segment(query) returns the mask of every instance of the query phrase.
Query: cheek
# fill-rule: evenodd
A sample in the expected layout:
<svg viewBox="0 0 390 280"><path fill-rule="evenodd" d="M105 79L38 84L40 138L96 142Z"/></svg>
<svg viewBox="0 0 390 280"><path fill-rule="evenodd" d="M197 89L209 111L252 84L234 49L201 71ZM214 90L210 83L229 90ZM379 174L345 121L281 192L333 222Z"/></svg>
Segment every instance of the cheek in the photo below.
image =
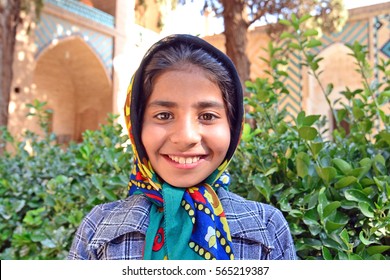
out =
<svg viewBox="0 0 390 280"><path fill-rule="evenodd" d="M141 139L142 142L147 153L149 157L153 155L153 153L155 153L162 145L165 142L167 133L165 129L160 126L153 125L148 123L145 123L142 128Z"/></svg>
<svg viewBox="0 0 390 280"><path fill-rule="evenodd" d="M154 138L155 140L157 135L154 134L154 130L149 126L148 125L144 125L142 128L141 139L147 154L150 155L152 152L154 148L156 141L153 141Z"/></svg>
<svg viewBox="0 0 390 280"><path fill-rule="evenodd" d="M214 150L215 151L219 153L224 157L230 145L231 136L230 135L230 130L228 126L227 127L223 126L219 126L221 127L213 128L209 133L209 137L210 145L212 145Z"/></svg>

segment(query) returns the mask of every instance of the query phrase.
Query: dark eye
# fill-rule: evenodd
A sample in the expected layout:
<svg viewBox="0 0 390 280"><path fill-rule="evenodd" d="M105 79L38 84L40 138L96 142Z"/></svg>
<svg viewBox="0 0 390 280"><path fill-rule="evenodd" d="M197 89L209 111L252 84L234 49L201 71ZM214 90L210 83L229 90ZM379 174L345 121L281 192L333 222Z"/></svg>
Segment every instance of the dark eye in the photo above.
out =
<svg viewBox="0 0 390 280"><path fill-rule="evenodd" d="M157 114L155 117L156 119L161 120L167 120L172 118L172 115L170 113L166 112L164 112Z"/></svg>
<svg viewBox="0 0 390 280"><path fill-rule="evenodd" d="M217 119L215 118L219 118L214 114L210 113L204 113L206 114L202 114L200 117L201 120L207 121L211 121Z"/></svg>

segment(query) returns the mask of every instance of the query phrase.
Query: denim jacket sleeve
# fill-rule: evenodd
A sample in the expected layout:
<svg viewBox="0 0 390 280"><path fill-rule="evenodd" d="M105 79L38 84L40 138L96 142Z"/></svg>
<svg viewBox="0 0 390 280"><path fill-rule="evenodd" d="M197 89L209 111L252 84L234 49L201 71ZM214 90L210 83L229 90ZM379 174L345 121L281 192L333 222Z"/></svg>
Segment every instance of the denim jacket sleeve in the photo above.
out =
<svg viewBox="0 0 390 280"><path fill-rule="evenodd" d="M89 244L95 234L98 226L104 217L104 212L101 205L99 205L94 207L90 213L84 218L81 224L78 228L75 234L71 248L67 259L79 260L96 259L96 258L88 249Z"/></svg>
<svg viewBox="0 0 390 280"><path fill-rule="evenodd" d="M217 192L219 196L222 204L229 224L234 248L235 259L258 259L281 260L292 260L296 259L296 255L293 241L288 224L280 210L270 205L247 200L237 195L222 189Z"/></svg>
<svg viewBox="0 0 390 280"><path fill-rule="evenodd" d="M129 259L142 259L145 232L148 226L148 215L150 205L143 196L132 196L125 200L99 205L93 208L91 212L84 218L75 235L70 251L68 255L68 259L79 260L109 259L113 260L116 259L120 260Z"/></svg>

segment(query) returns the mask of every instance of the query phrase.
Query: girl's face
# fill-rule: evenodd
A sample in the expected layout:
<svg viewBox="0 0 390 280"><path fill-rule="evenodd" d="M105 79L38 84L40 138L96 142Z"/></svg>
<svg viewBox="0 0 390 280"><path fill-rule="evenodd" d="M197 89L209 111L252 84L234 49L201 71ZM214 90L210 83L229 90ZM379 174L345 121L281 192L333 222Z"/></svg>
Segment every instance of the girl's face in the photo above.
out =
<svg viewBox="0 0 390 280"><path fill-rule="evenodd" d="M200 68L192 67L183 70L173 70L165 72L156 78L153 90L146 104L141 137L152 167L162 179L173 186L185 188L193 186L203 181L221 164L226 155L230 142L230 133L228 120L221 91L216 83L211 82Z"/></svg>

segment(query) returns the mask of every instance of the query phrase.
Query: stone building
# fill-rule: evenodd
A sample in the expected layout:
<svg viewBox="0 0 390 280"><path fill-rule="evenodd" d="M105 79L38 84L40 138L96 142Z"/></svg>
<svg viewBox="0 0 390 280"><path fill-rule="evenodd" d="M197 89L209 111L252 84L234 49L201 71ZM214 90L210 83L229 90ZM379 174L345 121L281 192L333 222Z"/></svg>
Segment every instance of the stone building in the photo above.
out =
<svg viewBox="0 0 390 280"><path fill-rule="evenodd" d="M134 22L145 21L146 16L154 20L152 26L158 25L157 14L142 14L142 9L134 13L135 0L81 0L46 0L43 12L36 26L32 25L32 32L27 32L28 17L18 32L14 64L14 77L12 88L10 107L9 128L14 135L19 135L24 129L37 130L36 121L26 116L28 109L25 105L36 99L47 102L47 107L53 110L51 130L58 135L59 142L65 143L71 140L80 141L82 132L87 129L97 129L105 120L108 113L121 113L128 83L132 74L138 65L146 49L160 38L158 27L145 29ZM322 36L323 47L316 50L325 58L321 63L323 71L322 78L323 84L334 83L333 100L340 97L339 93L347 86L351 89L361 87L361 82L355 70L354 60L346 54L350 51L344 44L356 41L368 46L369 57L372 64L378 63L380 59L388 60L390 56L390 2L350 10L348 22L340 33ZM282 105L293 115L301 109L305 109L308 114L321 114L330 116L329 109L323 97L319 92L319 85L299 64L300 56L290 58L289 70L291 74L285 82L292 93L283 100ZM251 61L251 79L263 76L265 65L258 57L266 55L261 47L266 47L269 40L263 27L258 27L250 32L248 53ZM224 35L205 36L205 39L224 51Z"/></svg>
<svg viewBox="0 0 390 280"><path fill-rule="evenodd" d="M97 129L100 123L104 123L108 113L121 113L128 83L132 75L139 63L146 49L159 38L158 34L135 23L134 0L117 0L113 1L99 0L46 0L39 20L36 25L30 18L26 17L18 32L14 63L14 76L11 95L9 123L9 129L15 135L20 135L23 130L28 129L38 131L36 120L26 116L29 110L25 105L36 100L47 102L47 108L53 110L51 130L58 136L59 142L65 143L71 140L80 141L84 130L89 129ZM29 23L31 31L27 32Z"/></svg>

